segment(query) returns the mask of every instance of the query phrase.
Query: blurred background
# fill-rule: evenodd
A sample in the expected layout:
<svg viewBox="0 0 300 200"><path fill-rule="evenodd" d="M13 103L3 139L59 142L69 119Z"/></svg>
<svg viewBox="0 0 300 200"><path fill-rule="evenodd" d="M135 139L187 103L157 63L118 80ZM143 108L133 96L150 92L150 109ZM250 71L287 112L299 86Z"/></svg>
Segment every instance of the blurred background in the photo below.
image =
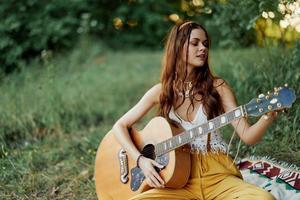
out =
<svg viewBox="0 0 300 200"><path fill-rule="evenodd" d="M159 81L162 54L166 35L172 26L185 20L194 20L205 26L212 40L210 55L212 71L226 80L235 91L239 104L245 104L258 95L288 83L299 96L300 70L300 0L167 0L156 1L152 0L71 0L67 1L53 0L49 1L33 0L13 0L0 2L0 135L0 199L96 199L93 175L95 154L102 138L111 128L115 121L138 101L147 89ZM264 136L263 140L254 146L241 145L240 158L252 155L268 157L295 167L300 166L300 107L298 98L292 108L280 115ZM156 114L153 109L137 126L141 128ZM224 136L228 141L234 129L230 127L223 128ZM239 140L235 138L230 152L235 155ZM250 118L250 122L255 122L257 118Z"/></svg>

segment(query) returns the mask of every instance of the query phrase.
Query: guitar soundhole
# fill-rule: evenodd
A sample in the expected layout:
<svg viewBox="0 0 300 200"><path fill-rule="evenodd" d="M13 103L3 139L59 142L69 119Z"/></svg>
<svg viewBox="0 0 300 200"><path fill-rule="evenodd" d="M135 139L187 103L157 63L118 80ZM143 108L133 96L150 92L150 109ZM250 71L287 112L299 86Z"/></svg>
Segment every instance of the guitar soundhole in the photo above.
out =
<svg viewBox="0 0 300 200"><path fill-rule="evenodd" d="M145 146L142 151L142 154L146 157L154 160L160 164L166 167L167 166L169 161L169 157L168 154L165 154L160 156L156 156L155 151L155 146L153 144L149 144ZM156 167L154 168L158 171L163 170Z"/></svg>
<svg viewBox="0 0 300 200"><path fill-rule="evenodd" d="M149 144L145 146L142 151L143 156L144 156L151 159L155 159L155 149L153 144Z"/></svg>

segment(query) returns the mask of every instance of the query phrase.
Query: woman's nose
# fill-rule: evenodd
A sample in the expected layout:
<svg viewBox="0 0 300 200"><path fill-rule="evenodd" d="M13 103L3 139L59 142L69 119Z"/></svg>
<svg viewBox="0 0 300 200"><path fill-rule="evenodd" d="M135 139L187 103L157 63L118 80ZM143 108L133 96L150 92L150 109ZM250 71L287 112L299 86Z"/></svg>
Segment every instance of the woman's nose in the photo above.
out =
<svg viewBox="0 0 300 200"><path fill-rule="evenodd" d="M201 43L199 43L198 48L199 52L201 50L205 50L207 48Z"/></svg>

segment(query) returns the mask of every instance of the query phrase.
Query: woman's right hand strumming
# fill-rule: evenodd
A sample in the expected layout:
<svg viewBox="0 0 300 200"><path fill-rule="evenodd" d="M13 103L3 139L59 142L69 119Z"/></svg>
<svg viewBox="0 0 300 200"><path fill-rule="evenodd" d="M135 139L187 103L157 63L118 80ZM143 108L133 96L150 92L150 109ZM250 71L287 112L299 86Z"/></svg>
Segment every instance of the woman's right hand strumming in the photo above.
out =
<svg viewBox="0 0 300 200"><path fill-rule="evenodd" d="M136 163L142 170L145 176L145 180L147 184L151 187L158 188L164 188L164 182L160 176L156 171L154 167L162 168L162 166L153 160L142 156L140 158L140 152L135 146L129 134L128 129L131 127L138 121L154 106L159 103L159 98L161 89L161 85L162 84L158 83L146 92L144 96L140 100L137 104L126 113L114 124L113 129L114 134L117 139L120 143L125 149L131 157L137 161Z"/></svg>
<svg viewBox="0 0 300 200"><path fill-rule="evenodd" d="M155 169L154 166L162 169L164 166L161 165L155 161L151 159L141 156L141 157L138 161L138 165L142 170L145 176L145 180L147 184L151 187L158 188L164 188L164 182L163 180Z"/></svg>

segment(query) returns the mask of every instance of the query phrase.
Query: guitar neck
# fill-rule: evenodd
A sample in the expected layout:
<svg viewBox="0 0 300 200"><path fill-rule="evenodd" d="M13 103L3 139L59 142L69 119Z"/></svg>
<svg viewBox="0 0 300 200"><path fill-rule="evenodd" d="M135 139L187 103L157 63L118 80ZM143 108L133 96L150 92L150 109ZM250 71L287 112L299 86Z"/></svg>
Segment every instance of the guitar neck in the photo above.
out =
<svg viewBox="0 0 300 200"><path fill-rule="evenodd" d="M202 135L208 134L208 133L218 129L246 115L244 106L240 106L230 111L210 120L203 124L189 130L187 130L169 139L155 145L155 154L158 156L165 154L175 149L191 142L196 138Z"/></svg>

